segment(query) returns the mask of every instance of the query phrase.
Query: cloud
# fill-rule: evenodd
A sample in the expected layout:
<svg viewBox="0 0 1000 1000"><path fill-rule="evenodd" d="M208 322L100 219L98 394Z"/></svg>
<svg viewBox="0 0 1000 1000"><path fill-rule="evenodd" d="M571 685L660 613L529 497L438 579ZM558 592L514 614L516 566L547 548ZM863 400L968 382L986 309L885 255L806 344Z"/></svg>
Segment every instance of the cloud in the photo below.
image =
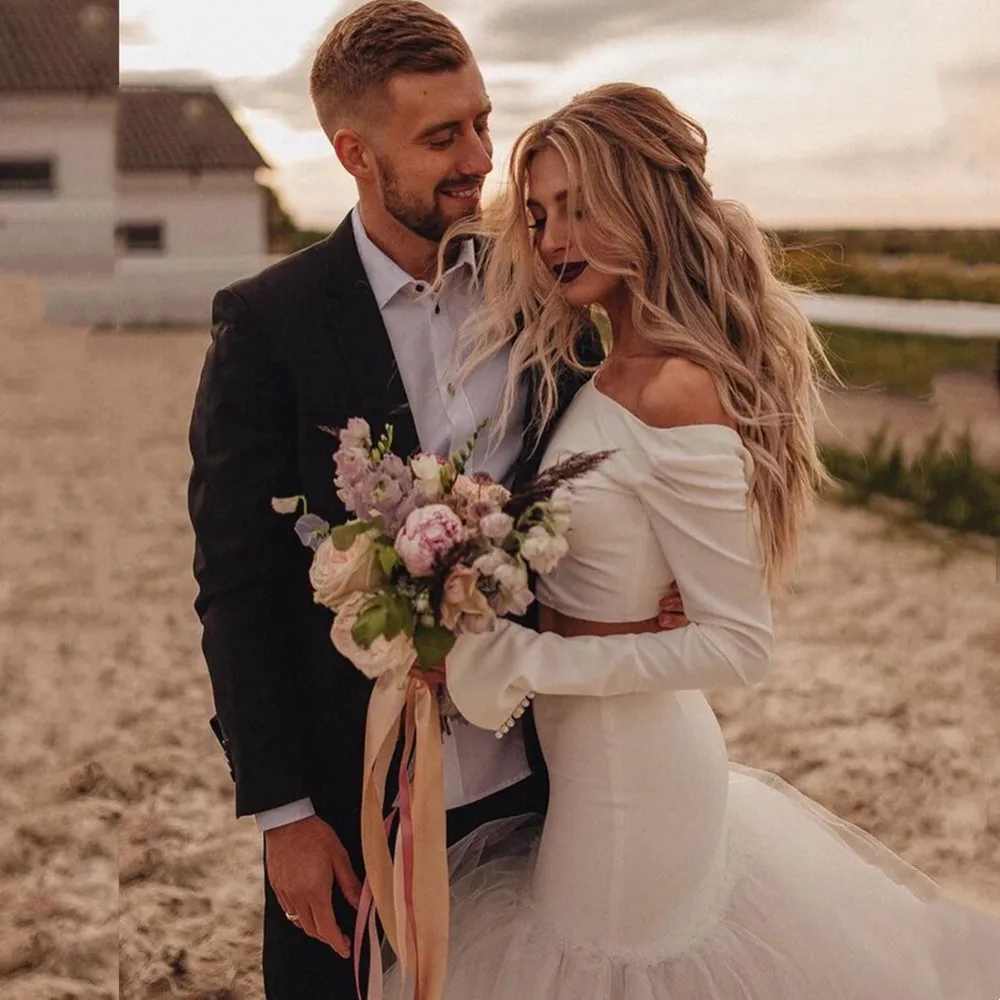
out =
<svg viewBox="0 0 1000 1000"><path fill-rule="evenodd" d="M828 0L631 0L609 4L608 0L517 0L512 3L494 6L495 13L481 24L475 49L479 59L517 62L560 63L589 47L630 36L640 37L651 32L677 27L724 28L748 28L776 22L791 22Z"/></svg>

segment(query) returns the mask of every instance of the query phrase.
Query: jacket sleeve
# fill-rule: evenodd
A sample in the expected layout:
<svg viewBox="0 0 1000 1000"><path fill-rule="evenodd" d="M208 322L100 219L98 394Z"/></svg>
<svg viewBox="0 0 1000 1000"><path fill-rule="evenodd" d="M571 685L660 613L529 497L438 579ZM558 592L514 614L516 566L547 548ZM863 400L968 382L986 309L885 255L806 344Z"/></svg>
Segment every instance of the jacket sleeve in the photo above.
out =
<svg viewBox="0 0 1000 1000"><path fill-rule="evenodd" d="M230 289L215 296L211 339L195 399L189 437L193 466L189 484L189 512L196 539L194 569L198 590L195 606L203 627L202 649L209 669L219 726L235 780L237 815L261 812L308 796L303 744L294 691L294 664L288 661L295 646L286 602L302 572L300 546L288 518L279 517L270 506L271 497L298 494L294 398L284 372L269 352L244 300Z"/></svg>
<svg viewBox="0 0 1000 1000"><path fill-rule="evenodd" d="M771 614L757 532L747 501L745 460L739 448L716 428L706 436L715 446L707 451L689 446L689 427L659 431L655 446L630 459L634 469L632 484L646 509L652 534L663 552L679 587L689 625L665 632L564 638L552 633L539 634L510 621L500 621L493 633L461 636L447 659L448 688L457 707L470 722L487 729L503 729L534 694L608 696L660 690L688 690L747 685L761 680L769 667L772 647ZM637 534L637 545L650 542Z"/></svg>

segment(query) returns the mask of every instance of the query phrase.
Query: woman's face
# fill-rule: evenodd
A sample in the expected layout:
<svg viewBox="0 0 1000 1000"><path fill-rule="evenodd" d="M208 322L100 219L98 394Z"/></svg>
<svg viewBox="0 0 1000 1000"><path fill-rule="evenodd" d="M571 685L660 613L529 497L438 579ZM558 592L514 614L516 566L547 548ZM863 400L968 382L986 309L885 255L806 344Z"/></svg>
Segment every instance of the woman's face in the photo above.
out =
<svg viewBox="0 0 1000 1000"><path fill-rule="evenodd" d="M569 219L568 191L569 179L565 161L555 149L548 147L536 152L529 166L527 208L533 221L535 247L566 301L572 306L587 306L598 303L605 304L624 286L621 278L600 271L586 262L579 248L580 242L587 243L587 219L578 209L576 219Z"/></svg>

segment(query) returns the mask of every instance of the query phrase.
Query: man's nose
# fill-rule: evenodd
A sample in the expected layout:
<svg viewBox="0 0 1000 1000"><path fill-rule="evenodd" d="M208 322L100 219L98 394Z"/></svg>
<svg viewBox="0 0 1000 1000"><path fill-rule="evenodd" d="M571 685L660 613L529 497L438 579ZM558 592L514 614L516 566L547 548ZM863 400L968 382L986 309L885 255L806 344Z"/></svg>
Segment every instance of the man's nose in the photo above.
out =
<svg viewBox="0 0 1000 1000"><path fill-rule="evenodd" d="M493 166L492 159L492 145L487 137L482 136L474 132L468 141L464 144L463 155L459 168L463 174L479 176L485 176L491 172Z"/></svg>

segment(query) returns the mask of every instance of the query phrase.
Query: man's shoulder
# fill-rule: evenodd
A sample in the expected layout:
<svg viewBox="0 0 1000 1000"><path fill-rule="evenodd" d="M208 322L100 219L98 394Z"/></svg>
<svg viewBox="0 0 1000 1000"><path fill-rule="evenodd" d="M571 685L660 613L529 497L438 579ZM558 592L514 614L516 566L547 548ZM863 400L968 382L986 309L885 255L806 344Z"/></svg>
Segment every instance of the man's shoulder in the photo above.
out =
<svg viewBox="0 0 1000 1000"><path fill-rule="evenodd" d="M233 282L219 293L223 297L235 297L242 302L263 321L272 315L283 316L293 315L323 305L341 288L363 274L354 238L349 214L336 229L326 237L273 263L256 274Z"/></svg>
<svg viewBox="0 0 1000 1000"><path fill-rule="evenodd" d="M221 292L235 295L256 313L267 313L276 308L287 309L297 301L307 301L327 290L333 276L331 272L332 263L331 236L274 262L256 274L231 283Z"/></svg>

